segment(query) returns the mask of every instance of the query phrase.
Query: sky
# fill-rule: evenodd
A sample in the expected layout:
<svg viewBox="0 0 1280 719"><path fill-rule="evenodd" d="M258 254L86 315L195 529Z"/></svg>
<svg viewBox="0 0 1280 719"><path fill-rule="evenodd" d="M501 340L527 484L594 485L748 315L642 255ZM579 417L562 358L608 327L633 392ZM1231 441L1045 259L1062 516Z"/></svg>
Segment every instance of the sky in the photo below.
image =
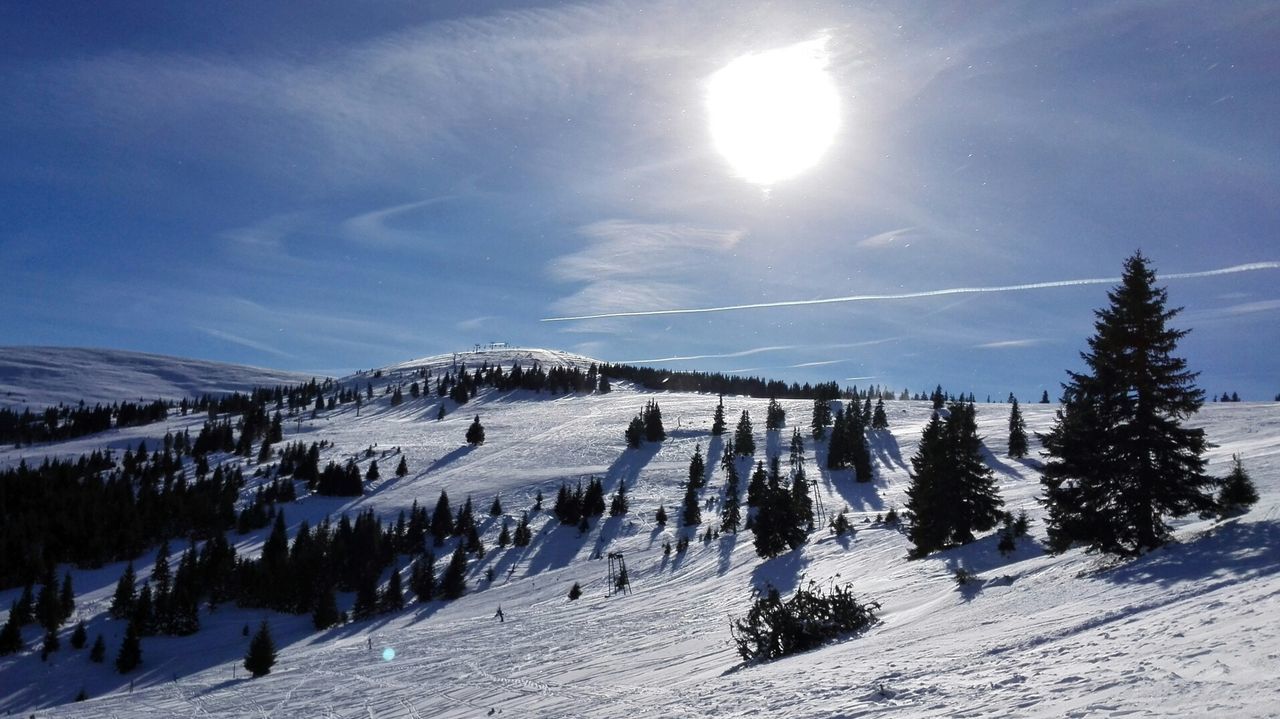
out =
<svg viewBox="0 0 1280 719"><path fill-rule="evenodd" d="M1066 281L1117 277L1125 258L1140 248L1160 274L1173 275L1255 264L1253 270L1167 280L1171 304L1185 308L1172 325L1193 330L1179 345L1207 391L1270 401L1280 390L1280 81L1280 6L1263 2L946 3L942 2L345 2L51 2L0 4L0 344L108 347L334 374L495 342L577 351L602 360L921 391L934 387L1034 400L1081 366L1080 354L1109 285ZM738 58L816 46L837 101L833 139L809 168L766 185L746 177L711 136L710 78ZM556 318L774 303L784 306L547 322ZM938 289L1049 286L956 294ZM805 300L867 296L882 298L808 305Z"/></svg>

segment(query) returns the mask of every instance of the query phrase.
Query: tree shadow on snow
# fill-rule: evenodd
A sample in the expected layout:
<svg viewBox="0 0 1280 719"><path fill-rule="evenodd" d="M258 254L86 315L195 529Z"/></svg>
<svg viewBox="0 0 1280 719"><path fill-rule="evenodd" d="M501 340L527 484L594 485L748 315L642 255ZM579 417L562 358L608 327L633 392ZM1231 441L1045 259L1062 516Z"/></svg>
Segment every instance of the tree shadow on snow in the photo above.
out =
<svg viewBox="0 0 1280 719"><path fill-rule="evenodd" d="M1097 574L1106 581L1117 583L1152 583L1167 587L1184 582L1213 577L1229 583L1259 579L1280 573L1280 520L1269 519L1253 522L1236 519L1227 521L1188 541L1172 543L1116 568Z"/></svg>
<svg viewBox="0 0 1280 719"><path fill-rule="evenodd" d="M579 533L578 528L565 525L556 520L546 523L533 540L538 549L529 560L526 575L534 575L550 569L561 568L568 565L579 552L587 540L590 530L586 533Z"/></svg>
<svg viewBox="0 0 1280 719"><path fill-rule="evenodd" d="M985 464L1001 474L1014 479L1020 479L1021 475L1008 464L1002 461L984 442L980 444L980 450Z"/></svg>
<svg viewBox="0 0 1280 719"><path fill-rule="evenodd" d="M426 470L426 474L446 466L452 463L474 451L477 446L468 444L456 448L440 458L433 461Z"/></svg>
<svg viewBox="0 0 1280 719"><path fill-rule="evenodd" d="M882 464L886 466L895 466L904 470L909 469L907 464L903 461L898 443L890 430L871 430L866 433L868 444L875 458Z"/></svg>
<svg viewBox="0 0 1280 719"><path fill-rule="evenodd" d="M752 572L752 586L759 591L764 592L768 586L774 587L784 596L794 591L804 574L804 570L809 563L799 548L759 563Z"/></svg>
<svg viewBox="0 0 1280 719"><path fill-rule="evenodd" d="M625 484L630 488L638 478L641 471L657 454L661 448L661 444L645 442L638 449L626 448L618 458L608 468L605 475L604 488L607 493L616 491L618 484Z"/></svg>
<svg viewBox="0 0 1280 719"><path fill-rule="evenodd" d="M738 533L723 533L719 538L719 557L717 571L719 576L725 575L731 566L732 554L738 540Z"/></svg>

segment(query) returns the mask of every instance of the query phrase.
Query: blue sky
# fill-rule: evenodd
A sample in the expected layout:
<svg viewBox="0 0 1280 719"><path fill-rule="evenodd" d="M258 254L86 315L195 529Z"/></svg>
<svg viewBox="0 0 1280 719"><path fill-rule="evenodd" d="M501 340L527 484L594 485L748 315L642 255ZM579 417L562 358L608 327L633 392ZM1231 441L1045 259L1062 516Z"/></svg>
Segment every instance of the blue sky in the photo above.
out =
<svg viewBox="0 0 1280 719"><path fill-rule="evenodd" d="M552 323L544 318L1114 277L1124 258L1140 247L1162 273L1184 273L1280 259L1279 10L1271 3L824 3L623 2L590 4L401 2L366 3L8 3L0 7L0 299L0 343L105 346L293 369L339 372L496 341L576 350L600 359L919 390L934 386L1032 400L1075 367L1107 285ZM841 109L840 132L817 166L768 190L741 180L711 145L705 99L708 77L733 59L824 37ZM1168 281L1171 302L1187 307L1175 325L1194 329L1181 347L1207 390L1269 400L1280 388L1280 269Z"/></svg>

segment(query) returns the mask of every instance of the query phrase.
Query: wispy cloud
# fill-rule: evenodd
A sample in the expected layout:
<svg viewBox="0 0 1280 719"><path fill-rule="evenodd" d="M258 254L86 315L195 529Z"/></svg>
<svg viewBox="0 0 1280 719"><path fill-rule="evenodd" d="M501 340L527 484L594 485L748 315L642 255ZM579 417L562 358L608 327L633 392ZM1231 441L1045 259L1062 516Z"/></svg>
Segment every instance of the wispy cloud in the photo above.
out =
<svg viewBox="0 0 1280 719"><path fill-rule="evenodd" d="M1118 277L1062 280L1011 285L980 287L962 287L902 293L854 295L819 299L782 301L711 307L613 312L604 312L586 315L543 318L542 322L560 322L607 318L694 314L772 308L806 306L841 303L902 300L955 295L1008 292L1116 283L1120 281ZM1157 277L1162 280L1201 278L1254 271L1280 269L1280 262L1268 261L1240 265L1212 270L1194 272L1162 274Z"/></svg>
<svg viewBox="0 0 1280 719"><path fill-rule="evenodd" d="M193 326L193 328L218 339L277 356L288 358L295 358L295 356L269 344L250 339L217 329L200 326Z"/></svg>
<svg viewBox="0 0 1280 719"><path fill-rule="evenodd" d="M1043 344L1046 340L1031 338L1016 339L996 341L975 345L974 347L980 349L1004 349L1019 348Z"/></svg>
<svg viewBox="0 0 1280 719"><path fill-rule="evenodd" d="M877 234L857 242L856 246L870 249L887 247L896 243L910 246L910 239L918 234L915 227L906 227Z"/></svg>

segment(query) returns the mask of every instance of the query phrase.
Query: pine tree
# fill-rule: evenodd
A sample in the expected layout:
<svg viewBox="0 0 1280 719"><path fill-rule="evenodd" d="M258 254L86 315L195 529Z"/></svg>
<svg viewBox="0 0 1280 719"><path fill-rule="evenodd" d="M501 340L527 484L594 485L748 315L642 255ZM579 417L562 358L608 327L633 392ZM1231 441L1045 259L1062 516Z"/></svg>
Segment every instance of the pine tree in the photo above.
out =
<svg viewBox="0 0 1280 719"><path fill-rule="evenodd" d="M19 628L35 620L35 602L33 596L33 588L32 584L28 582L24 587L20 597L14 605L10 615Z"/></svg>
<svg viewBox="0 0 1280 719"><path fill-rule="evenodd" d="M384 613L389 612L398 611L404 607L404 600L402 588L402 584L398 566L393 566L390 574L390 578L387 587L382 593L379 599L379 610Z"/></svg>
<svg viewBox="0 0 1280 719"><path fill-rule="evenodd" d="M247 653L244 659L244 668L251 673L253 679L269 674L276 661L276 649L267 623L264 619L259 629L252 639Z"/></svg>
<svg viewBox="0 0 1280 719"><path fill-rule="evenodd" d="M816 397L813 401L811 428L812 435L815 440L820 440L826 437L826 428L830 426L832 421L832 416L829 402L824 398Z"/></svg>
<svg viewBox="0 0 1280 719"><path fill-rule="evenodd" d="M72 647L78 650L83 648L87 641L87 633L83 621L79 621L76 625L70 638L70 643Z"/></svg>
<svg viewBox="0 0 1280 719"><path fill-rule="evenodd" d="M444 402L442 401L439 406L438 411L436 417L437 422L441 421L445 418L446 414L446 410Z"/></svg>
<svg viewBox="0 0 1280 719"><path fill-rule="evenodd" d="M883 399L879 399L876 404L871 422L871 428L875 430L886 430L889 426L886 413L884 407Z"/></svg>
<svg viewBox="0 0 1280 719"><path fill-rule="evenodd" d="M705 464L700 447L699 443L695 448L695 452L690 461L687 484L694 487L696 489L701 487L705 482Z"/></svg>
<svg viewBox="0 0 1280 719"><path fill-rule="evenodd" d="M350 615L356 620L362 620L372 617L377 613L378 607L377 575L365 569L356 584L356 595Z"/></svg>
<svg viewBox="0 0 1280 719"><path fill-rule="evenodd" d="M57 580L53 567L49 566L46 570L44 580L36 602L36 617L41 626L47 630L56 630L62 623L62 609L59 601Z"/></svg>
<svg viewBox="0 0 1280 719"><path fill-rule="evenodd" d="M364 481L368 483L376 481L381 477L376 458L370 464L365 475Z"/></svg>
<svg viewBox="0 0 1280 719"><path fill-rule="evenodd" d="M448 497L446 491L442 490L433 513L431 523L431 532L433 536L435 546L441 546L445 538L453 534L453 519Z"/></svg>
<svg viewBox="0 0 1280 719"><path fill-rule="evenodd" d="M660 408L656 400L650 400L646 406L643 417L645 437L646 441L653 442L660 442L665 440L666 436L665 430L663 424Z"/></svg>
<svg viewBox="0 0 1280 719"><path fill-rule="evenodd" d="M41 653L41 660L46 661L49 655L59 650L61 645L56 629L48 629L45 634L42 642Z"/></svg>
<svg viewBox="0 0 1280 719"><path fill-rule="evenodd" d="M75 606L74 594L70 572L65 572L59 592L60 624L64 623L73 615Z"/></svg>
<svg viewBox="0 0 1280 719"><path fill-rule="evenodd" d="M655 513L655 522L659 525L665 526L668 518L667 513L664 506L661 504Z"/></svg>
<svg viewBox="0 0 1280 719"><path fill-rule="evenodd" d="M124 619L131 614L135 598L135 576L133 564L130 560L125 570L118 581L109 610L110 617L117 619Z"/></svg>
<svg viewBox="0 0 1280 719"><path fill-rule="evenodd" d="M395 471L395 476L399 478L406 476L408 472L407 462L405 456L402 455Z"/></svg>
<svg viewBox="0 0 1280 719"><path fill-rule="evenodd" d="M568 598L571 602L581 597L583 592L579 583L575 582L572 586L568 594Z"/></svg>
<svg viewBox="0 0 1280 719"><path fill-rule="evenodd" d="M452 600L461 597L466 591L466 555L460 546L453 554L441 578L441 593L444 599Z"/></svg>
<svg viewBox="0 0 1280 719"><path fill-rule="evenodd" d="M323 630L338 624L340 620L340 616L337 606L334 588L330 582L321 582L318 586L315 603L312 613L312 624L318 630Z"/></svg>
<svg viewBox="0 0 1280 719"><path fill-rule="evenodd" d="M735 465L731 462L726 468L726 482L725 499L721 511L721 531L736 533L741 522L740 509L740 479Z"/></svg>
<svg viewBox="0 0 1280 719"><path fill-rule="evenodd" d="M16 601L11 607L9 615L4 625L0 630L0 657L18 652L23 648L23 641L15 610L16 606Z"/></svg>
<svg viewBox="0 0 1280 719"><path fill-rule="evenodd" d="M914 544L913 557L922 557L946 546L949 528L944 518L948 502L945 472L946 450L941 417L935 412L922 433L916 453L911 459L910 484L907 490L906 508L908 521L908 538Z"/></svg>
<svg viewBox="0 0 1280 719"><path fill-rule="evenodd" d="M1260 499L1252 480L1244 469L1240 455L1233 455L1232 471L1222 482L1217 500L1219 515L1223 517L1231 516L1243 513Z"/></svg>
<svg viewBox="0 0 1280 719"><path fill-rule="evenodd" d="M610 382L607 376L602 373L599 375L598 393L602 394L609 393L611 390Z"/></svg>
<svg viewBox="0 0 1280 719"><path fill-rule="evenodd" d="M524 513L514 533L513 540L513 545L517 547L524 547L530 545L532 538L532 532L528 522L528 514Z"/></svg>
<svg viewBox="0 0 1280 719"><path fill-rule="evenodd" d="M748 507L759 507L765 499L767 487L767 475L762 461L758 461L756 467L748 481L747 494L747 503Z"/></svg>
<svg viewBox="0 0 1280 719"><path fill-rule="evenodd" d="M414 563L411 573L410 586L418 601L424 603L435 599L435 555L428 551Z"/></svg>
<svg viewBox="0 0 1280 719"><path fill-rule="evenodd" d="M102 663L105 659L106 646L102 635L98 634L91 648L89 655L89 661L96 663Z"/></svg>
<svg viewBox="0 0 1280 719"><path fill-rule="evenodd" d="M1009 422L1008 455L1013 458L1022 458L1027 454L1028 448L1025 426L1016 397L1012 401Z"/></svg>
<svg viewBox="0 0 1280 719"><path fill-rule="evenodd" d="M1203 430L1182 427L1182 422L1200 409L1204 393L1193 385L1197 374L1187 370L1186 361L1173 355L1178 341L1188 333L1165 326L1180 310L1166 308L1167 292L1155 286L1156 275L1140 252L1126 260L1121 284L1107 293L1111 306L1096 312L1095 333L1082 356L1088 367L1087 372L1070 372L1053 428L1042 439L1048 457L1042 476L1050 549L1060 552L1076 542L1118 555L1136 555L1164 544L1171 535L1165 516L1178 517L1194 512L1211 513L1216 506L1211 479L1204 474L1206 442Z"/></svg>
<svg viewBox="0 0 1280 719"><path fill-rule="evenodd" d="M724 414L723 395L721 395L713 416L713 422L711 432L712 436L721 436L725 433L726 426Z"/></svg>
<svg viewBox="0 0 1280 719"><path fill-rule="evenodd" d="M497 517L502 515L503 511L499 495L495 495L493 502L491 505L489 513L493 517Z"/></svg>
<svg viewBox="0 0 1280 719"><path fill-rule="evenodd" d="M611 501L609 515L615 517L625 515L629 510L625 480L620 480L616 491Z"/></svg>
<svg viewBox="0 0 1280 719"><path fill-rule="evenodd" d="M485 430L481 424L479 415L476 415L468 429L465 436L467 443L473 446L483 444L485 440Z"/></svg>
<svg viewBox="0 0 1280 719"><path fill-rule="evenodd" d="M734 445L736 454L740 456L752 456L755 452L755 446L752 425L749 414L747 410L743 410L736 428L734 439Z"/></svg>
<svg viewBox="0 0 1280 719"><path fill-rule="evenodd" d="M685 496L683 501L682 518L682 525L688 527L696 527L701 521L701 515L697 492L695 486L690 484L686 488Z"/></svg>
<svg viewBox="0 0 1280 719"><path fill-rule="evenodd" d="M139 631L132 620L127 627L125 635L115 661L115 667L120 674L127 674L141 664L142 658Z"/></svg>
<svg viewBox="0 0 1280 719"><path fill-rule="evenodd" d="M766 431L779 431L785 424L785 418L786 412L777 401L776 398L771 398L766 413Z"/></svg>
<svg viewBox="0 0 1280 719"><path fill-rule="evenodd" d="M1050 404L1050 399L1047 390L1044 390L1041 398L1038 403L1045 404Z"/></svg>
<svg viewBox="0 0 1280 719"><path fill-rule="evenodd" d="M641 416L635 416L631 420L624 434L625 439L629 448L636 449L640 447L641 443L644 440L645 430L644 422Z"/></svg>

